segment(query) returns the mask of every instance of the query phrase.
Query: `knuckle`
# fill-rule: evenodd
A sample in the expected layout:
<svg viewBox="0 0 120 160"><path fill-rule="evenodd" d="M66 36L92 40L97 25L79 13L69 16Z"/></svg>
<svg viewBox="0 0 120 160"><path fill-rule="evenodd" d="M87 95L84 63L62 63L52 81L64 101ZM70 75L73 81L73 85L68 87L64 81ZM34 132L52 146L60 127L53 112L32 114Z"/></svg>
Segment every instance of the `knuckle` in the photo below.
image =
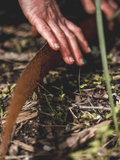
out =
<svg viewBox="0 0 120 160"><path fill-rule="evenodd" d="M60 26L65 26L65 22L64 17L60 16L59 15L58 24Z"/></svg>
<svg viewBox="0 0 120 160"><path fill-rule="evenodd" d="M63 26L65 26L65 19L61 14L60 18L61 16L61 21Z"/></svg>
<svg viewBox="0 0 120 160"><path fill-rule="evenodd" d="M63 57L65 57L69 55L70 55L70 51L68 46L66 42L65 42L63 46L62 44L62 48L61 52L63 53Z"/></svg>
<svg viewBox="0 0 120 160"><path fill-rule="evenodd" d="M75 51L76 54L77 52L77 55L81 55L80 49L79 48L75 48L74 52Z"/></svg>
<svg viewBox="0 0 120 160"><path fill-rule="evenodd" d="M51 7L51 3L48 1L46 1L46 6L47 8Z"/></svg>
<svg viewBox="0 0 120 160"><path fill-rule="evenodd" d="M54 47L54 43L55 45L56 40L53 34L50 33L49 35L48 33L46 37L43 37L50 45L53 49Z"/></svg>
<svg viewBox="0 0 120 160"><path fill-rule="evenodd" d="M65 34L61 31L59 31L57 35L58 35L59 38L65 38Z"/></svg>
<svg viewBox="0 0 120 160"><path fill-rule="evenodd" d="M76 39L75 35L74 34L70 32L68 35L70 39Z"/></svg>
<svg viewBox="0 0 120 160"><path fill-rule="evenodd" d="M57 23L57 18L55 13L52 13L51 15L51 11L48 11L49 18L48 16L46 19L46 20L48 23L48 25L50 21Z"/></svg>
<svg viewBox="0 0 120 160"><path fill-rule="evenodd" d="M81 28L77 27L76 30L76 32L82 34L82 32Z"/></svg>
<svg viewBox="0 0 120 160"><path fill-rule="evenodd" d="M50 41L54 40L54 38L53 34L50 34L47 36Z"/></svg>
<svg viewBox="0 0 120 160"><path fill-rule="evenodd" d="M52 14L52 18L55 22L56 20L57 19L55 14Z"/></svg>
<svg viewBox="0 0 120 160"><path fill-rule="evenodd" d="M67 45L65 45L64 48L64 55L66 56L70 55L70 51Z"/></svg>
<svg viewBox="0 0 120 160"><path fill-rule="evenodd" d="M46 25L42 25L42 32L46 31L50 31L50 28Z"/></svg>

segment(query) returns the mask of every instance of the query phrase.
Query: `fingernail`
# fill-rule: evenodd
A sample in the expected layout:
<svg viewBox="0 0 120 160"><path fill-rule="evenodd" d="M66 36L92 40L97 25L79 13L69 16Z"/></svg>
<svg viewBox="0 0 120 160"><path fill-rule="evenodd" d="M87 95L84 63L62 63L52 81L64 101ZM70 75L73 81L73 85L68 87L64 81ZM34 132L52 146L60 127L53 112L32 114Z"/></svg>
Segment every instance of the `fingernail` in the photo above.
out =
<svg viewBox="0 0 120 160"><path fill-rule="evenodd" d="M80 58L80 64L82 64L83 66L84 62L83 58Z"/></svg>
<svg viewBox="0 0 120 160"><path fill-rule="evenodd" d="M89 48L88 46L88 51L91 52L90 46Z"/></svg>
<svg viewBox="0 0 120 160"><path fill-rule="evenodd" d="M57 43L54 44L55 48L59 49L60 47L61 46Z"/></svg>
<svg viewBox="0 0 120 160"><path fill-rule="evenodd" d="M69 61L72 62L76 61L74 60L73 57L69 57Z"/></svg>

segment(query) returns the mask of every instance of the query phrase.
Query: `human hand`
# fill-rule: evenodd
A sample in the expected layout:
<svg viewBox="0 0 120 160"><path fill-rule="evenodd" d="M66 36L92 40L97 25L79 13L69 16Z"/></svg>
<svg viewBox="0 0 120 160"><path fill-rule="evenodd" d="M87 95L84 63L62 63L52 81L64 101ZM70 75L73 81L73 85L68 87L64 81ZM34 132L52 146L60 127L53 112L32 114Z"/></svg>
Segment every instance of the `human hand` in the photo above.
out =
<svg viewBox="0 0 120 160"><path fill-rule="evenodd" d="M19 0L19 3L22 9L24 14L29 21L37 30L43 37L45 39L46 39L52 49L56 50L60 50L63 58L66 63L69 64L73 64L74 62L78 65L80 66L84 64L84 62L80 48L86 53L89 53L90 51L88 44L83 35L81 29L71 22L64 17L63 16L61 13L55 0Z"/></svg>
<svg viewBox="0 0 120 160"><path fill-rule="evenodd" d="M107 19L111 18L113 14L117 11L119 7L118 7L117 3L116 3L112 0L101 0L101 9L105 15ZM95 12L95 3L94 5L95 1L96 0L80 0L85 10L88 14L94 14ZM108 23L108 29L112 31L114 27L114 21L112 21ZM119 23L120 22L120 18L118 18Z"/></svg>

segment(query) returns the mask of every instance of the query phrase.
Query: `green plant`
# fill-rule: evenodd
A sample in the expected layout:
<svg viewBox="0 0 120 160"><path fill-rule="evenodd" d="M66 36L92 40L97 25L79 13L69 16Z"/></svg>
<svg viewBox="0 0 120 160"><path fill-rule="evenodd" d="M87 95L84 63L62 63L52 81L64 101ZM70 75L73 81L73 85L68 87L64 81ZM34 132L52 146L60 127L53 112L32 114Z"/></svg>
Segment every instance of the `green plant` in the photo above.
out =
<svg viewBox="0 0 120 160"><path fill-rule="evenodd" d="M80 70L79 68L78 80L79 92L81 94L80 81Z"/></svg>
<svg viewBox="0 0 120 160"><path fill-rule="evenodd" d="M69 83L72 87L76 87L77 85L77 81L75 79L72 83L72 81L69 81Z"/></svg>
<svg viewBox="0 0 120 160"><path fill-rule="evenodd" d="M9 95L11 90L15 88L16 84L13 84L10 88L10 89L7 87L6 86L3 90L2 88L2 93L0 95L0 99L4 100L2 99L4 99Z"/></svg>
<svg viewBox="0 0 120 160"><path fill-rule="evenodd" d="M4 62L2 65L3 70L6 66L6 64Z"/></svg>
<svg viewBox="0 0 120 160"><path fill-rule="evenodd" d="M10 88L10 90L14 89L16 87L16 83L14 83Z"/></svg>
<svg viewBox="0 0 120 160"><path fill-rule="evenodd" d="M103 73L101 77L99 74L96 74L93 79L94 80L96 80L92 83L94 84L98 84L99 85L103 83L101 82L105 82L105 74ZM112 78L109 74L109 80L112 81Z"/></svg>
<svg viewBox="0 0 120 160"><path fill-rule="evenodd" d="M1 106L0 107L1 118L3 118L3 110Z"/></svg>
<svg viewBox="0 0 120 160"><path fill-rule="evenodd" d="M89 144L89 148L85 149L87 150L82 150L75 152L71 153L70 156L71 158L72 156L73 160L79 160L86 156L86 154L88 158L85 158L85 160L89 160L87 159L92 160L90 159L94 160L103 159L101 160L106 160L110 159L108 158L110 154L111 151L113 151L113 149L110 149L109 154L107 148L103 147L106 143L108 139L108 137L112 136L114 132L114 130L110 129L109 125L102 125L104 126L100 126L95 129L96 135L96 136L95 140L91 141ZM114 149L117 150L117 149L118 148Z"/></svg>
<svg viewBox="0 0 120 160"><path fill-rule="evenodd" d="M59 94L59 100L62 101L65 95L63 91L63 86L62 86L59 88L55 86L51 86L54 88L60 91L61 94Z"/></svg>
<svg viewBox="0 0 120 160"><path fill-rule="evenodd" d="M89 144L89 148L88 148L85 150L83 150L72 153L71 154L70 156L74 159L72 160L79 160L83 158L83 159L90 160L90 159L94 160L98 159L107 160L109 159L109 155L112 150L113 152L113 149L117 151L119 147L115 147L111 149L109 149L109 153L107 149L108 148L103 147L106 143L109 137L113 135L114 131L115 130L110 129L109 125L103 125L105 126L98 127L96 130L97 135L95 139L95 140L90 143ZM101 83L104 81L106 81L106 84L109 97L109 101L111 106L112 114L115 128L117 135L118 137L119 135L118 126L117 121L116 114L119 114L120 110L120 107L116 107L116 110L114 107L112 96L111 88L110 83L111 78L109 75L107 64L107 60L105 43L104 36L103 27L102 16L100 6L100 0L96 0L96 16L98 31L99 42L100 46L102 61L104 72L104 73L101 78L99 75L96 75L94 79L96 83ZM111 115L111 113L107 115L107 117L108 119ZM112 58L112 55L111 55L107 58L110 59ZM100 152L100 148L102 151L104 152ZM86 115L83 116L86 118ZM87 156L86 157L86 158L83 157Z"/></svg>
<svg viewBox="0 0 120 160"><path fill-rule="evenodd" d="M113 118L114 123L115 127L115 128L117 135L119 134L118 131L118 127L116 115L113 102L111 88L110 84L109 75L107 63L106 49L105 45L105 41L103 27L102 15L100 7L101 6L100 4L100 0L96 0L96 18L97 24L98 34L100 49L101 53L102 63L105 75L107 89L109 97L109 99L111 107Z"/></svg>

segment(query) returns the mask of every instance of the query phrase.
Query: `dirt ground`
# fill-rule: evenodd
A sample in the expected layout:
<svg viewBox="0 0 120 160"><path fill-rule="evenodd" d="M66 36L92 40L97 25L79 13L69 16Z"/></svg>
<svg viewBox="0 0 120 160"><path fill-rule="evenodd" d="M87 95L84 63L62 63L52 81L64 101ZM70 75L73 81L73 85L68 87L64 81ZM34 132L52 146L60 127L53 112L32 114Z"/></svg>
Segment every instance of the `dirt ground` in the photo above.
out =
<svg viewBox="0 0 120 160"><path fill-rule="evenodd" d="M95 131L96 127L110 124L110 128L114 130L114 126L112 121L112 117L110 116L111 110L106 89L105 76L102 67L97 37L95 32L89 43L93 52L88 55L83 53L85 61L85 65L81 67L76 66L75 64L70 66L62 62L50 71L48 73L44 78L42 84L38 84L38 86L30 96L24 105L13 129L8 148L6 159L32 159L36 160L40 159L63 160L73 159L92 160L102 158L98 153L102 154L103 157L107 155L111 160L120 158L120 154L118 150L112 151L108 155L109 150L118 146L118 141L115 132L108 136L104 142L103 138L109 130L104 129L101 133L99 149L92 154L92 150L89 154L84 151L90 148L89 143L94 141L97 135ZM35 39L32 34L31 30L31 26L23 14L16 0L5 0L0 2L0 70L0 114L1 118L0 125L0 141L2 141L2 131L4 127L7 113L8 106L14 91L14 87L27 64L43 45L45 41L42 37ZM108 63L114 103L115 107L119 109L120 101L120 30L120 26L118 23L112 33L105 30ZM62 1L57 1L60 5L62 13L69 19L78 24L80 16L83 18L79 13L79 8L80 4L78 0L75 0L74 3L70 0ZM118 125L120 124L119 111L117 116ZM78 155L72 154L77 151L79 151ZM96 149L98 145L94 145ZM84 16L88 16L86 13Z"/></svg>

